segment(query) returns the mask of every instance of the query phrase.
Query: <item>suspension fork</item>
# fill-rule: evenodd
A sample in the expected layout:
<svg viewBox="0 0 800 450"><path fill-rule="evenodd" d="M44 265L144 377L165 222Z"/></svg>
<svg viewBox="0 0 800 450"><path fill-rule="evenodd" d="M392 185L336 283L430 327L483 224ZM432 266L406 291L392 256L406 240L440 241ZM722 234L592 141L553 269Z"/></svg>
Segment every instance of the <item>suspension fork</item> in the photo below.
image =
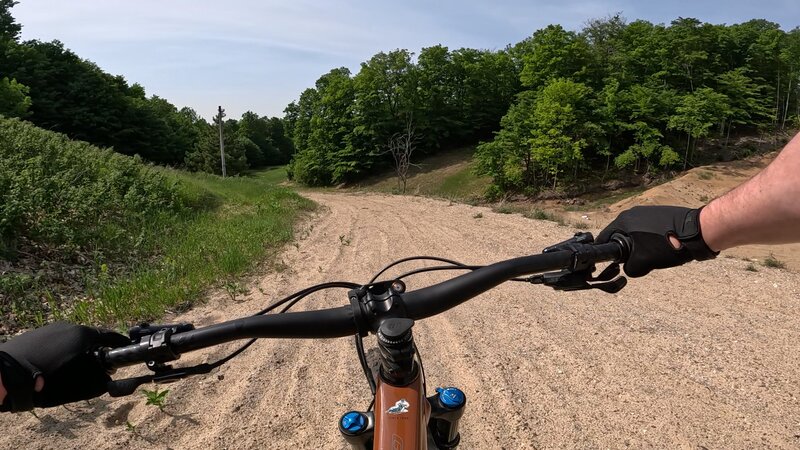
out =
<svg viewBox="0 0 800 450"><path fill-rule="evenodd" d="M387 449L404 449L427 450L429 442L435 449L454 449L461 439L458 431L459 418L463 415L466 399L462 391L452 387L438 388L433 396L425 398L424 378L420 366L414 359L415 349L411 332L413 321L409 319L388 319L380 325L377 335L381 361L376 383L375 412L348 411L339 420L339 430L354 450Z"/></svg>

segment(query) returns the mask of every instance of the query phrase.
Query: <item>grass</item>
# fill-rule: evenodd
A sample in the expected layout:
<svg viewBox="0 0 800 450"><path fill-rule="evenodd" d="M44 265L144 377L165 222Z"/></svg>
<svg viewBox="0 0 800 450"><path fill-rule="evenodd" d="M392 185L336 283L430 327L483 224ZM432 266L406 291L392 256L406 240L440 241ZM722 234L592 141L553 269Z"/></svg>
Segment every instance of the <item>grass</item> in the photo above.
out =
<svg viewBox="0 0 800 450"><path fill-rule="evenodd" d="M467 203L472 203L483 198L485 192L491 181L489 177L474 175L474 164L472 158L474 147L466 147L437 154L420 160L420 167L412 167L406 189L407 194L442 198ZM387 193L398 193L397 181L391 170L385 173L376 175L359 184L357 188Z"/></svg>
<svg viewBox="0 0 800 450"><path fill-rule="evenodd" d="M206 289L213 287L224 287L233 298L244 293L237 281L238 277L252 270L254 266L293 238L293 224L298 215L314 208L313 203L275 184L286 177L284 171L274 168L252 173L248 176L223 179L217 176L163 169L179 181L184 193L194 204L194 210L167 223L157 224L163 231L151 245L158 250L154 257L141 262L126 275L119 277L98 277L91 283L86 297L78 300L65 315L70 320L91 324L114 324L123 325L132 321L151 320L160 316L166 311L176 311L185 309L198 300Z"/></svg>
<svg viewBox="0 0 800 450"><path fill-rule="evenodd" d="M509 204L500 204L492 207L492 210L497 213L504 214L511 214L520 212L519 208Z"/></svg>
<svg viewBox="0 0 800 450"><path fill-rule="evenodd" d="M554 213L538 208L534 208L526 212L523 212L523 216L530 219L542 220L555 222L564 227L566 224L565 220L560 216Z"/></svg>
<svg viewBox="0 0 800 450"><path fill-rule="evenodd" d="M758 272L758 270L754 264L753 263L749 263L745 268L746 271L753 272Z"/></svg>
<svg viewBox="0 0 800 450"><path fill-rule="evenodd" d="M565 207L565 210L570 211L583 211L589 209L599 209L615 203L627 198L635 196L646 191L649 187L643 186L633 188L624 190L620 192L610 195L606 192L589 196L589 202L585 205L569 205Z"/></svg>
<svg viewBox="0 0 800 450"><path fill-rule="evenodd" d="M713 178L714 178L714 174L712 172L706 171L702 171L698 173L698 178L702 180L709 180Z"/></svg>
<svg viewBox="0 0 800 450"><path fill-rule="evenodd" d="M488 186L487 178L475 175L472 163L467 165L451 174L444 177L439 185L432 188L427 194L455 200L469 200L483 197L482 196Z"/></svg>
<svg viewBox="0 0 800 450"><path fill-rule="evenodd" d="M568 225L564 218L557 214L538 208L533 208L523 205L511 203L501 203L492 207L492 210L497 213L504 214L511 214L518 213L529 219L551 221L563 226Z"/></svg>
<svg viewBox="0 0 800 450"><path fill-rule="evenodd" d="M763 264L765 267L781 269L786 269L786 263L777 259L771 252L771 254L764 259Z"/></svg>

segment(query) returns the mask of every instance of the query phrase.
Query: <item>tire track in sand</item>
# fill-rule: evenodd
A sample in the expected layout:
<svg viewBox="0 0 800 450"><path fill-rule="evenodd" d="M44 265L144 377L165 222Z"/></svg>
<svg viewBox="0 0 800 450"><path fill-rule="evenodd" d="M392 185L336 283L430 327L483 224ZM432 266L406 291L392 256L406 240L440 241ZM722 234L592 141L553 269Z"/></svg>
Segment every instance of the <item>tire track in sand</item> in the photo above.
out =
<svg viewBox="0 0 800 450"><path fill-rule="evenodd" d="M800 369L795 361L800 349L800 283L796 274L778 270L744 271L745 261L723 259L667 270L631 282L616 297L592 292L563 293L523 284L506 284L444 314L417 323L415 336L425 361L429 388L444 384L462 386L469 398L462 443L464 448L796 448L800 443ZM346 448L335 426L341 412L367 407L368 391L350 339L316 341L276 340L259 342L213 375L172 383L166 414L145 406L141 398L99 399L91 406L80 404L38 411L39 419L29 415L0 415L5 432L0 438L0 448L252 449ZM285 263L254 280L250 295L235 303L222 294L213 294L206 304L173 319L207 323L251 314L278 298L312 284L332 280L367 281L374 272L392 260L416 254L437 255L476 265L533 252L571 235L571 228L447 202L415 197L314 193L307 195L324 206L315 218L302 225L296 245L288 245L278 258ZM297 305L300 310L346 305L345 290L334 290ZM185 355L179 364L213 359L231 350L233 346ZM409 278L411 290L444 279L444 272ZM143 373L138 368L121 371L121 376ZM125 420L137 425L135 434L125 429ZM393 274L412 269L409 264Z"/></svg>

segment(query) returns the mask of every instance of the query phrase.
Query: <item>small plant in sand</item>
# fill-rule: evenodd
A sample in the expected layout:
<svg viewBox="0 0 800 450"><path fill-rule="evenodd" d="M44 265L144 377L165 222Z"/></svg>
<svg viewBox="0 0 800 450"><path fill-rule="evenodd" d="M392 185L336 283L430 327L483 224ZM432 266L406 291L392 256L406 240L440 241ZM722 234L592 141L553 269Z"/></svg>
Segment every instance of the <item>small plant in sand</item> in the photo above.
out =
<svg viewBox="0 0 800 450"><path fill-rule="evenodd" d="M157 386L154 390L150 390L142 389L141 391L144 396L146 400L146 405L156 406L159 410L163 412L166 405L167 394L171 391L167 389L160 391Z"/></svg>

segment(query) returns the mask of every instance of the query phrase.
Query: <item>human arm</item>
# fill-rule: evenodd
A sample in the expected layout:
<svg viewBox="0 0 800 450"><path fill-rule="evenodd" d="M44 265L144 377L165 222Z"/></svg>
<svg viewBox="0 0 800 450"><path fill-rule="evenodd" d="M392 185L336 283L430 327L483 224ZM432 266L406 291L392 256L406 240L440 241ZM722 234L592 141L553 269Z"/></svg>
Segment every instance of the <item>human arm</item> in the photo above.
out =
<svg viewBox="0 0 800 450"><path fill-rule="evenodd" d="M800 241L800 133L788 143L777 157L767 167L752 178L724 195L711 201L701 212L700 221L704 239L710 248L717 251L748 244L780 244Z"/></svg>
<svg viewBox="0 0 800 450"><path fill-rule="evenodd" d="M624 211L598 235L597 243L606 242L615 231L627 235L632 239L632 249L624 270L629 276L636 277L645 275L654 269L673 267L690 261L712 259L721 250L740 245L761 243L770 244L800 241L800 152L800 134L792 140L769 166L751 179L700 209L670 206L640 206Z"/></svg>

